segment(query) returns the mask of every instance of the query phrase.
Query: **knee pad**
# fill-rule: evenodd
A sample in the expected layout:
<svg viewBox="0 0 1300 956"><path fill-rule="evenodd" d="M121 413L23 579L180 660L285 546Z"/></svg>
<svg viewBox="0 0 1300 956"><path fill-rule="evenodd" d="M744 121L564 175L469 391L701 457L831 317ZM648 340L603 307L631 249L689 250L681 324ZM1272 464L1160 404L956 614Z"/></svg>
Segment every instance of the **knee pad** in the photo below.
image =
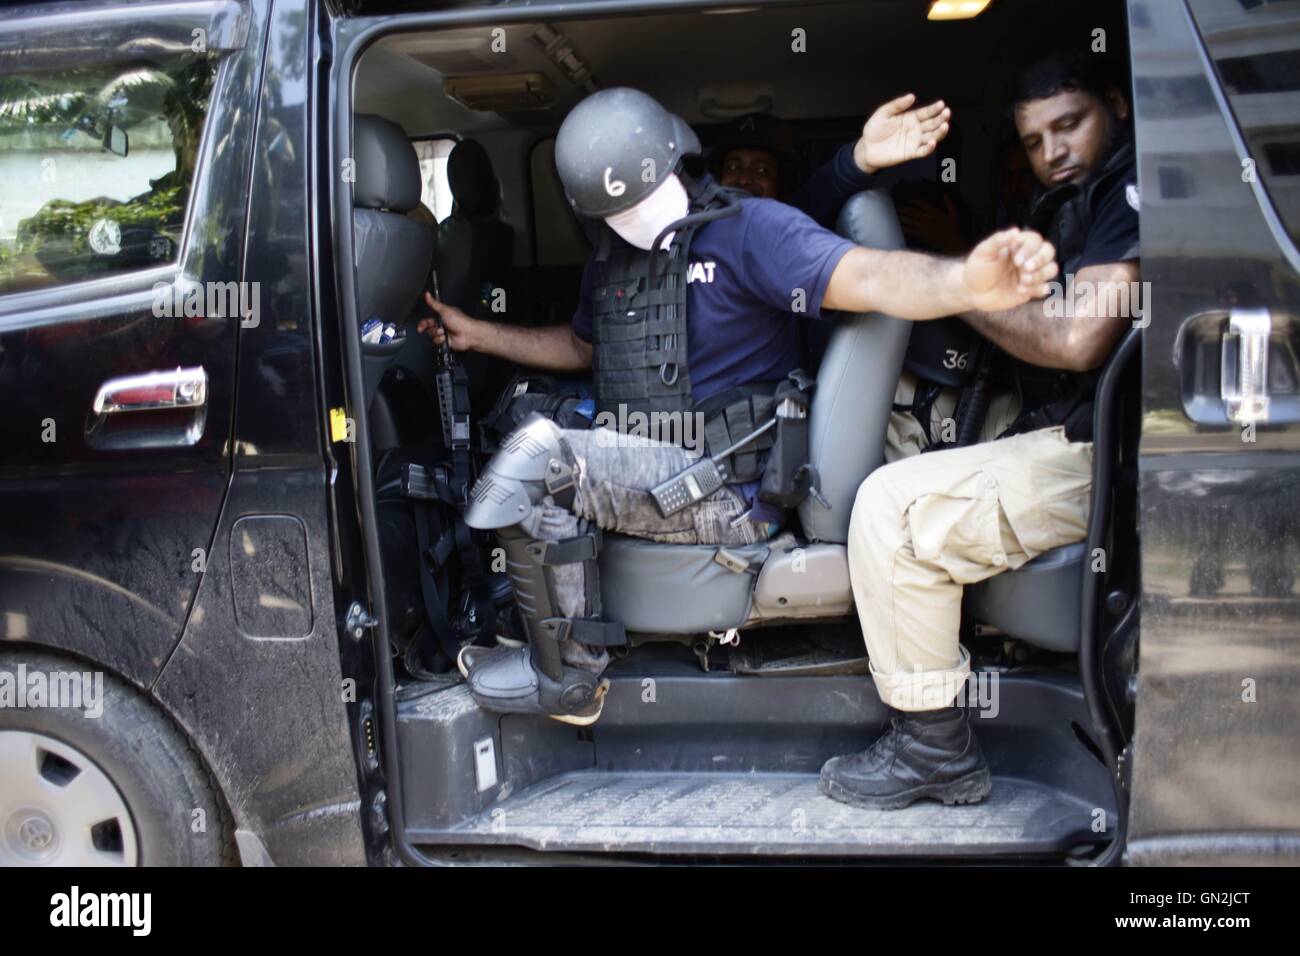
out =
<svg viewBox="0 0 1300 956"><path fill-rule="evenodd" d="M544 673L558 681L562 672L558 643L569 639L593 646L625 646L626 636L622 623L602 621L597 557L601 546L600 528L575 518L578 534L550 540L537 535L547 498L566 511L572 508L578 480L577 459L557 426L540 415L533 415L507 438L471 491L466 521L471 527L497 531L529 641L534 645L536 661ZM564 608L556 574L560 566L581 565L581 583Z"/></svg>
<svg viewBox="0 0 1300 956"><path fill-rule="evenodd" d="M534 508L548 496L562 508L571 509L577 485L577 460L558 428L551 421L535 413L508 437L490 461L471 491L465 519L469 527L481 530L495 530L519 524L530 516Z"/></svg>

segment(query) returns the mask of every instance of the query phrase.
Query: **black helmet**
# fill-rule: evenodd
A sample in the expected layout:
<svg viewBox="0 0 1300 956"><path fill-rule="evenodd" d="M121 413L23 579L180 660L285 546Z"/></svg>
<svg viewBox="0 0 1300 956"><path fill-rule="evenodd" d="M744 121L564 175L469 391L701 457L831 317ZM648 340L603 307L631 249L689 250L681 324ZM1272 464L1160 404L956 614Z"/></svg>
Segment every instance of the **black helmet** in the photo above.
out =
<svg viewBox="0 0 1300 956"><path fill-rule="evenodd" d="M579 215L592 218L603 218L625 211L644 199L675 171L682 156L700 153L699 138L681 118L671 113L649 95L633 88L617 87L596 92L583 100L567 115L556 138L555 155L557 169L570 204Z"/></svg>

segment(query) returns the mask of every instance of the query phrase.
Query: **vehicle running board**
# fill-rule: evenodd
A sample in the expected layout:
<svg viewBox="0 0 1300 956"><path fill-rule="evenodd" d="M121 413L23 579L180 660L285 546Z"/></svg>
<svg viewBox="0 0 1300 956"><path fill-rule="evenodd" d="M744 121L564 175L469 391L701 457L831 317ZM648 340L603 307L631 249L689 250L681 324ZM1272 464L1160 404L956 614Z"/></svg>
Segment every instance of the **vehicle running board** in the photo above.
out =
<svg viewBox="0 0 1300 956"><path fill-rule="evenodd" d="M924 799L903 810L870 811L839 804L818 792L816 775L787 773L613 772L586 770L556 776L509 796L453 828L441 831L407 831L414 842L422 844L516 846L548 851L725 856L989 857L1003 855L1059 857L1105 838L1092 831L1093 807L1049 787L1013 778L995 777L992 793L978 805L948 806Z"/></svg>

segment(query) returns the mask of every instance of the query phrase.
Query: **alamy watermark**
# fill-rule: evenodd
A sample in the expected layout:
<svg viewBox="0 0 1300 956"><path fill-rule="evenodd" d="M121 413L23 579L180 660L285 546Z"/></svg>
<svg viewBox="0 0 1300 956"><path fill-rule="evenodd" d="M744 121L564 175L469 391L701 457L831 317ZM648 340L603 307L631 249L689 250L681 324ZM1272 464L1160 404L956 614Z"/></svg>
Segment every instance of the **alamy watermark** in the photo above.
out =
<svg viewBox="0 0 1300 956"><path fill-rule="evenodd" d="M162 318L198 317L220 319L238 316L242 328L256 328L260 323L260 282L212 281L203 283L181 278L175 282L157 282L152 287L153 297L152 312L155 317Z"/></svg>
<svg viewBox="0 0 1300 956"><path fill-rule="evenodd" d="M19 663L13 671L7 670L0 671L0 709L63 709L82 710L84 717L94 719L103 715L103 673L87 671L28 670L26 664Z"/></svg>
<svg viewBox="0 0 1300 956"><path fill-rule="evenodd" d="M887 701L899 710L914 711L935 710L951 706L964 706L984 719L994 719L1000 711L1000 674L996 671L973 671L966 675L958 671L946 672L935 679L918 679L923 672L918 667L913 675L903 670L892 676L894 685L890 690Z"/></svg>
<svg viewBox="0 0 1300 956"><path fill-rule="evenodd" d="M615 411L603 410L595 415L593 422L596 429L595 442L600 448L629 447L639 443L633 439L645 439L682 446L689 451L704 452L705 426L705 415L699 412L644 412L635 410L629 412L626 405L620 404Z"/></svg>
<svg viewBox="0 0 1300 956"><path fill-rule="evenodd" d="M112 927L129 928L134 936L149 936L151 931L151 892L82 892L78 885L73 885L68 893L56 893L50 897L51 910L49 920L51 926L64 928L87 927Z"/></svg>
<svg viewBox="0 0 1300 956"><path fill-rule="evenodd" d="M1144 329L1150 324L1151 283L1147 281L1094 282L1089 280L1076 281L1074 274L1067 274L1064 283L1053 281L1048 284L1049 292L1044 300L1043 311L1046 318L1072 318L1078 315L1097 315L1132 319L1133 328Z"/></svg>

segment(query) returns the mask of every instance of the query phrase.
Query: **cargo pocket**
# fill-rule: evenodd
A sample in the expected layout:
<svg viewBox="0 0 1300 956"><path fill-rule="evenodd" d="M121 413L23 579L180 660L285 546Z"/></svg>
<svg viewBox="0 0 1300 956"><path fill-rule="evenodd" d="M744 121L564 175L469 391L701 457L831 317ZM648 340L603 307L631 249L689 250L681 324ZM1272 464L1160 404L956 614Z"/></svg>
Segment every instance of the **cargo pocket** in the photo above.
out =
<svg viewBox="0 0 1300 956"><path fill-rule="evenodd" d="M1030 461L1030 470L1042 523L1042 540L1034 543L1042 550L1050 550L1083 540L1086 536L1091 504L1092 474L1092 443L1071 443L1060 434L1060 452Z"/></svg>
<svg viewBox="0 0 1300 956"><path fill-rule="evenodd" d="M983 580L1005 569L1023 563L1024 557L1008 525L1006 539L999 503L999 485L995 477L981 469L960 481L949 492L920 495L908 508L906 516L915 557L944 569L956 583L969 584Z"/></svg>

